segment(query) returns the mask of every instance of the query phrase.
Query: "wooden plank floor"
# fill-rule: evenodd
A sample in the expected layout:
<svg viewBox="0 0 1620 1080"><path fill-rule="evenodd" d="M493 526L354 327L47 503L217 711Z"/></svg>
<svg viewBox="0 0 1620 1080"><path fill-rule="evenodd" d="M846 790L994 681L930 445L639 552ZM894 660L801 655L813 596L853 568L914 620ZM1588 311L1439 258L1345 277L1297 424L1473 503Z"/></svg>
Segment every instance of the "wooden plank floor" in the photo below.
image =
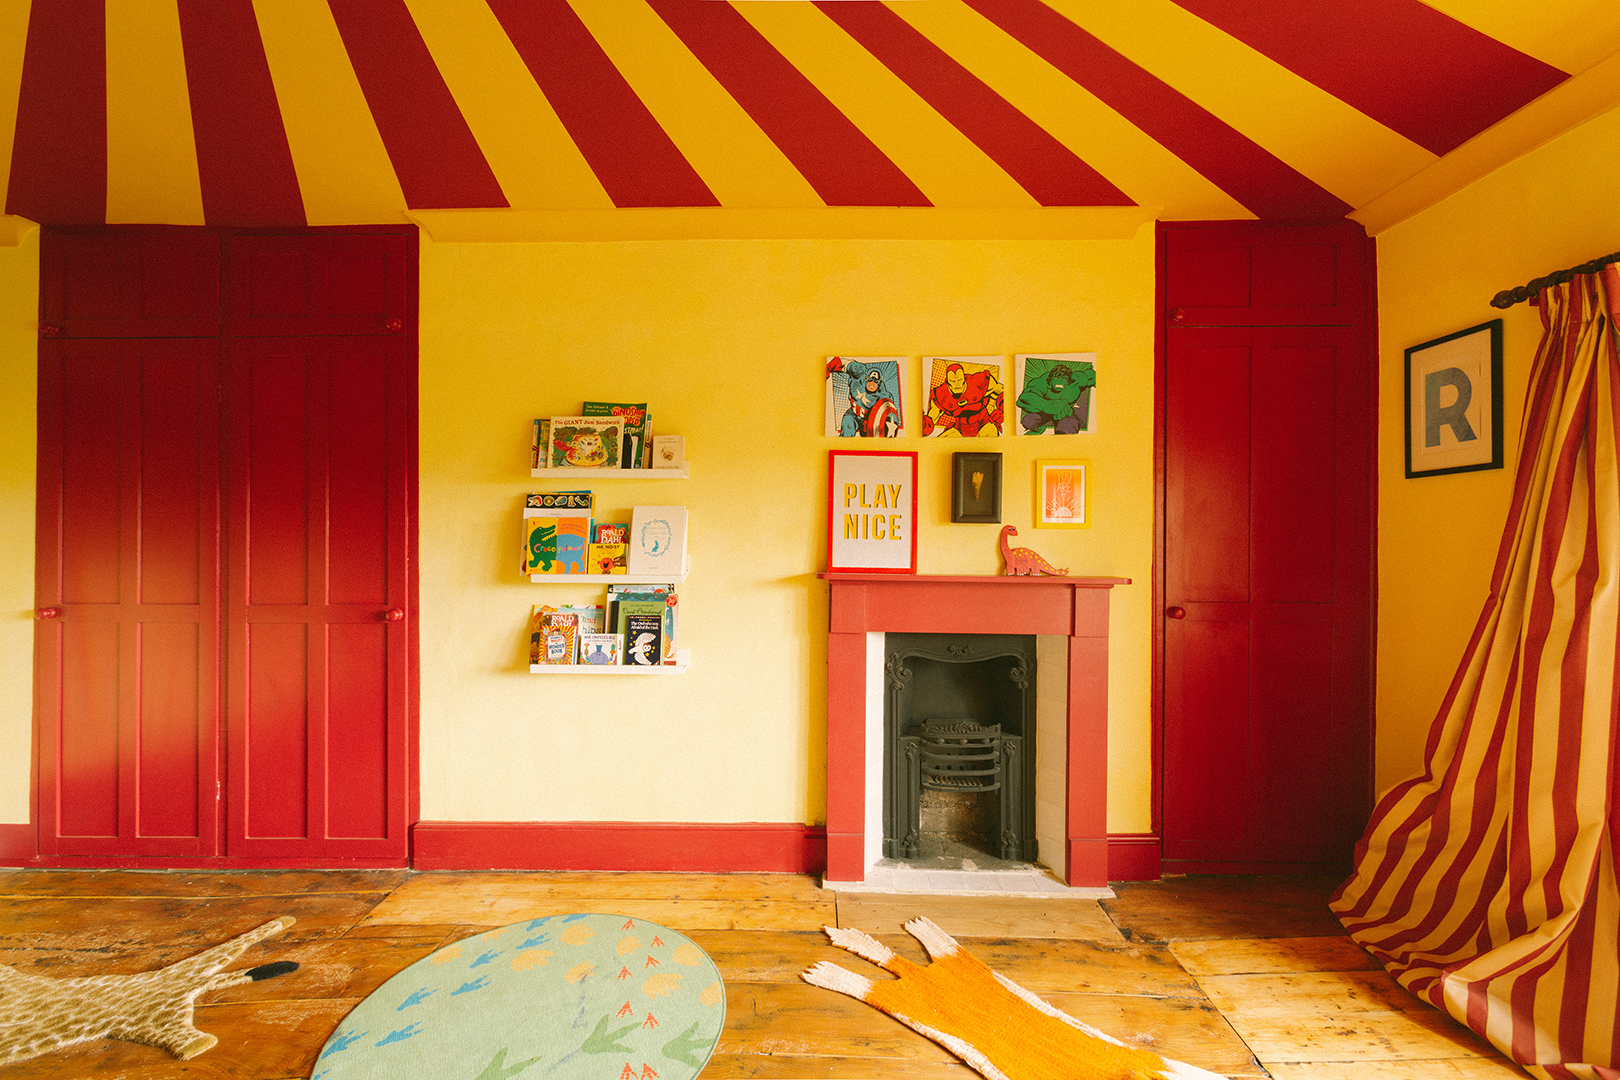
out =
<svg viewBox="0 0 1620 1080"><path fill-rule="evenodd" d="M925 957L900 924L920 914L931 918L991 966L1087 1023L1225 1076L1290 1080L1478 1080L1525 1075L1460 1025L1410 995L1346 938L1324 905L1335 882L1304 878L1178 878L1161 883L1121 885L1111 902L830 893L803 876L547 873L0 871L0 963L47 977L137 972L173 962L285 913L298 919L285 933L249 950L235 967L287 958L301 964L294 974L205 996L196 1011L197 1026L220 1037L219 1045L187 1063L158 1050L108 1039L0 1069L0 1080L67 1077L102 1080L232 1077L238 1080L305 1079L327 1037L351 1008L394 973L450 941L521 920L568 912L609 912L652 920L682 931L710 953L726 981L728 1020L703 1078L869 1078L877 1080L973 1080L977 1075L940 1047L863 1003L805 984L798 975L820 959L883 978L873 966L828 944L822 926L862 928L915 962Z"/></svg>

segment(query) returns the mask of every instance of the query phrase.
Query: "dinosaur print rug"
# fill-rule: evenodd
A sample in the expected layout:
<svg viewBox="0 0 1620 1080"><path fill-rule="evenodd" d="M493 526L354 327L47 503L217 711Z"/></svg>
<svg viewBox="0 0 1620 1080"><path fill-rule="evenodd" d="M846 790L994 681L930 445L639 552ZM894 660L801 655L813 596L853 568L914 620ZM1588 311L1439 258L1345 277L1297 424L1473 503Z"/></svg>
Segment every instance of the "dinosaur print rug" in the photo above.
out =
<svg viewBox="0 0 1620 1080"><path fill-rule="evenodd" d="M514 924L450 944L403 970L371 994L345 1018L325 1045L313 1068L312 1080L396 1080L401 1077L433 1077L437 1080L692 1080L711 1056L725 1018L725 994L719 972L707 954L681 934L657 924L621 915L567 914Z"/></svg>

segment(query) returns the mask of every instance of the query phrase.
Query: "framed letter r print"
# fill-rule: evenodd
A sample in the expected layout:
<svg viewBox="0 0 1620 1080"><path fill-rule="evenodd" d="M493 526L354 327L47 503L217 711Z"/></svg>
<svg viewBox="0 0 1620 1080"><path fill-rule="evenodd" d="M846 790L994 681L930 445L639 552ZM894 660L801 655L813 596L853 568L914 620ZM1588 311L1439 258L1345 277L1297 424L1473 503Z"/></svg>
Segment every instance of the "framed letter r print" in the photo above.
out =
<svg viewBox="0 0 1620 1080"><path fill-rule="evenodd" d="M1406 349L1405 355L1406 478L1502 468L1503 464L1502 412L1502 319L1497 319Z"/></svg>

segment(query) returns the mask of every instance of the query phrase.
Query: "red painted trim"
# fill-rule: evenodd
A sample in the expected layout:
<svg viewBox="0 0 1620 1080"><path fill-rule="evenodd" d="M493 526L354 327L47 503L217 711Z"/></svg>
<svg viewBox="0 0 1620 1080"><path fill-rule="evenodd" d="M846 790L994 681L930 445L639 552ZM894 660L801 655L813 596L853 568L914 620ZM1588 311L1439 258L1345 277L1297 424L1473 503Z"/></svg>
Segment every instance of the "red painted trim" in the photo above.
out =
<svg viewBox="0 0 1620 1080"><path fill-rule="evenodd" d="M33 863L37 857L37 827L31 823L22 824L0 824L0 865L20 865Z"/></svg>
<svg viewBox="0 0 1620 1080"><path fill-rule="evenodd" d="M1166 469L1165 439L1166 433L1165 367L1167 334L1167 240L1165 224L1161 221L1155 223L1156 255L1154 315L1154 400L1153 433L1154 516L1152 569L1150 578L1152 626L1150 641L1150 825L1154 834L1163 834L1164 648L1165 575Z"/></svg>
<svg viewBox="0 0 1620 1080"><path fill-rule="evenodd" d="M819 874L826 868L828 836L825 827L788 823L772 823L476 822L426 821L413 828L414 867L420 870L483 870L670 871L706 873L782 873Z"/></svg>
<svg viewBox="0 0 1620 1080"><path fill-rule="evenodd" d="M541 89L616 206L717 206L716 198L616 68L565 0L489 0L489 4Z"/></svg>
<svg viewBox="0 0 1620 1080"><path fill-rule="evenodd" d="M880 4L855 4L832 0L817 0L817 6L1001 167L1043 206L1135 205L1132 199L894 12Z"/></svg>
<svg viewBox="0 0 1620 1080"><path fill-rule="evenodd" d="M179 0L178 7L205 218L213 226L304 225L306 221L302 198L251 0Z"/></svg>
<svg viewBox="0 0 1620 1080"><path fill-rule="evenodd" d="M1342 100L1436 154L1443 155L1568 78L1568 74L1516 50L1417 0L1361 0L1354 4L1300 4L1295 0L1176 0L1182 6Z"/></svg>
<svg viewBox="0 0 1620 1080"><path fill-rule="evenodd" d="M53 0L32 5L22 68L6 210L44 224L91 224L105 221L107 192L106 36L104 0Z"/></svg>
<svg viewBox="0 0 1620 1080"><path fill-rule="evenodd" d="M1092 93L1262 219L1340 218L1353 208L1300 173L1202 107L1038 0L965 0L970 6Z"/></svg>
<svg viewBox="0 0 1620 1080"><path fill-rule="evenodd" d="M800 172L828 205L927 206L932 204L914 183L731 5L680 0L648 0L658 14Z"/></svg>
<svg viewBox="0 0 1620 1080"><path fill-rule="evenodd" d="M1151 833L1138 834L1111 834L1108 838L1108 881L1152 881L1161 879L1161 847L1158 835Z"/></svg>
<svg viewBox="0 0 1620 1080"><path fill-rule="evenodd" d="M410 208L501 208L509 206L503 192L402 0L330 0L329 6Z"/></svg>
<svg viewBox="0 0 1620 1080"><path fill-rule="evenodd" d="M27 864L38 868L79 869L193 869L207 871L267 869L392 869L409 868L405 859L366 859L271 857L172 858L94 857L42 857Z"/></svg>

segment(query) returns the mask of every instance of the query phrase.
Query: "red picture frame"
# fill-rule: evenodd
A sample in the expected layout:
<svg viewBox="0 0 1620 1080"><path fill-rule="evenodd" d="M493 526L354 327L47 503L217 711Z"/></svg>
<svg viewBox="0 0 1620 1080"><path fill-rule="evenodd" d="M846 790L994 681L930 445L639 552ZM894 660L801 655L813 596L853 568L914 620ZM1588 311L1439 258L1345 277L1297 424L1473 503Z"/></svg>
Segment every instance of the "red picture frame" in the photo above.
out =
<svg viewBox="0 0 1620 1080"><path fill-rule="evenodd" d="M918 455L916 451L860 451L836 449L829 451L827 539L827 572L915 574L917 567L917 489Z"/></svg>

